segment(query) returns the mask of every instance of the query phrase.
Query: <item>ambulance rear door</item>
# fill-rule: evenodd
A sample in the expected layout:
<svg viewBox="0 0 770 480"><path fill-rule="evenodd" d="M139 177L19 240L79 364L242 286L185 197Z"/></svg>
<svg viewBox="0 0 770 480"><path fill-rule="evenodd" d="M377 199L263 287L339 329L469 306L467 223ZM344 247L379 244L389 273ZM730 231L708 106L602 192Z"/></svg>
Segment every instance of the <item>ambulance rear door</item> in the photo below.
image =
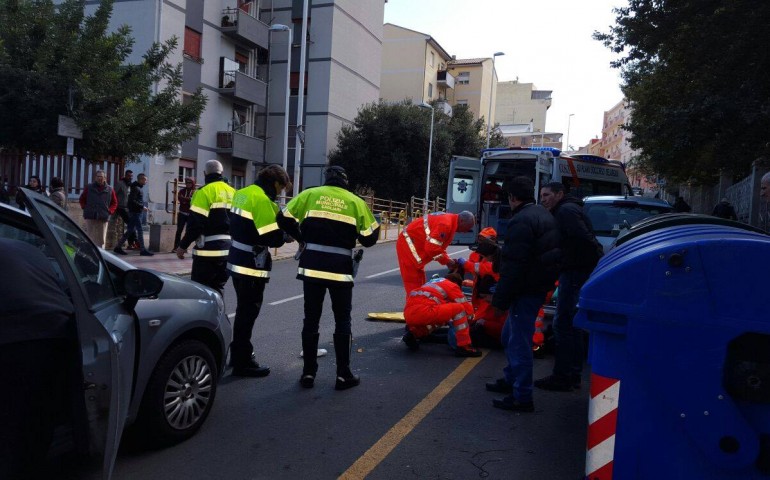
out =
<svg viewBox="0 0 770 480"><path fill-rule="evenodd" d="M447 212L454 213L459 213L465 210L472 212L479 220L479 201L481 193L481 174L482 164L478 158L459 156L453 156L450 162L448 187L446 205ZM451 244L464 245L474 244L480 227L477 222L472 232L456 233Z"/></svg>

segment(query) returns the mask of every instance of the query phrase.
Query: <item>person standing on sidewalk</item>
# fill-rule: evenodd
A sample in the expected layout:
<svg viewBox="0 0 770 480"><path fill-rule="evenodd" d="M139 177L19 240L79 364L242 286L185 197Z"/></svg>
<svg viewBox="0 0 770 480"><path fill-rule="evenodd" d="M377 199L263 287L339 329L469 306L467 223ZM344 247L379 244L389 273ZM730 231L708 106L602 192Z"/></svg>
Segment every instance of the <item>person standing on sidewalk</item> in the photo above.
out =
<svg viewBox="0 0 770 480"><path fill-rule="evenodd" d="M177 217L177 226L174 243L174 252L179 245L185 225L188 223L192 197L196 189L196 183L194 177L185 177L185 187L179 191L177 197L179 205L179 209Z"/></svg>
<svg viewBox="0 0 770 480"><path fill-rule="evenodd" d="M227 260L231 244L229 214L235 189L226 183L223 177L223 165L218 161L213 159L207 161L204 168L205 185L195 192L191 200L190 215L185 233L176 250L177 257L183 260L189 246L194 242L191 279L216 290L222 295L227 279Z"/></svg>
<svg viewBox="0 0 770 480"><path fill-rule="evenodd" d="M271 255L268 249L281 247L285 242L285 234L277 225L276 218L279 208L275 201L278 194L285 189L291 189L292 185L287 174L283 168L277 165L269 165L258 172L255 184L236 191L233 198L232 208L230 212L230 230L232 242L229 252L227 265L237 299L232 341L230 351L231 364L233 368L232 375L248 377L263 377L269 375L270 371L269 367L257 363L253 358L254 350L251 340L253 327L261 309L264 291L272 265Z"/></svg>
<svg viewBox="0 0 770 480"><path fill-rule="evenodd" d="M532 396L533 376L533 357L532 346L536 317L557 277L556 263L550 264L547 259L558 255L559 235L554 218L543 206L535 204L533 181L527 177L521 176L511 180L505 187L512 212L512 216L508 224L502 255L499 280L491 303L497 314L509 309L509 314L504 326L501 339L508 362L504 370L505 377L486 385L486 390L501 393L510 393L505 398L493 400L493 406L500 409L524 412L534 412L534 405Z"/></svg>
<svg viewBox="0 0 770 480"><path fill-rule="evenodd" d="M61 178L57 177L52 177L50 184L50 191L49 198L55 203L62 208L66 209L66 195L64 191L64 184Z"/></svg>
<svg viewBox="0 0 770 480"><path fill-rule="evenodd" d="M96 170L94 178L94 182L85 187L79 198L79 202L83 212L86 233L97 246L103 249L106 241L107 225L110 216L115 213L118 203L114 189L106 183L106 176L104 170Z"/></svg>
<svg viewBox="0 0 770 480"><path fill-rule="evenodd" d="M120 218L123 223L123 232L128 231L129 216L130 217L127 205L129 192L132 184L133 184L133 171L129 169L124 172L124 177L118 180L115 189L118 205L113 218L115 219ZM129 247L133 246L136 242L135 232L130 232L128 238Z"/></svg>
<svg viewBox="0 0 770 480"><path fill-rule="evenodd" d="M304 305L304 316L302 335L302 345L304 365L299 384L306 388L313 388L317 369L317 357L311 353L317 351L319 336L319 326L325 294L328 288L335 320L334 344L337 364L336 390L344 390L359 385L360 379L350 371L350 360L352 345L351 316L354 275L354 262L352 254L358 240L364 247L371 247L378 241L380 227L365 202L348 190L348 178L344 168L331 165L324 170L325 182L323 186L306 189L291 200L277 217L278 225L300 243L301 253L297 278L303 281Z"/></svg>
<svg viewBox="0 0 770 480"><path fill-rule="evenodd" d="M584 349L584 336L580 329L574 327L573 320L577 312L577 305L580 290L603 255L603 248L594 235L591 222L583 210L582 203L579 199L566 195L564 185L554 181L542 187L540 193L541 205L551 211L555 219L560 236L560 257L559 292L553 326L555 345L555 360L552 375L535 381L535 387L546 390L557 391L569 391L580 387Z"/></svg>
<svg viewBox="0 0 770 480"><path fill-rule="evenodd" d="M137 176L137 181L132 184L128 195L127 206L129 214L128 228L121 237L113 251L118 254L123 255L127 254L122 248L123 243L128 239L130 234L135 234L140 248L140 256L153 256L154 254L146 249L144 243L144 236L142 228L142 213L148 209L144 206L143 187L147 181L147 176L142 173Z"/></svg>

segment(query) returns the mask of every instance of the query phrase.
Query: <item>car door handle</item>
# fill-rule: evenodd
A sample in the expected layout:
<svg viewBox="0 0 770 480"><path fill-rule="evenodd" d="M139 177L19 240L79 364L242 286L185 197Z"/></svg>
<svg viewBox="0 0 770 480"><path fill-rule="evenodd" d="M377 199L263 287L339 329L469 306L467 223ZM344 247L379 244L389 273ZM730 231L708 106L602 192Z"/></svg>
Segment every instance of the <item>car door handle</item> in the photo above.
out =
<svg viewBox="0 0 770 480"><path fill-rule="evenodd" d="M120 352L122 347L123 337L121 333L117 331L112 331L111 336L116 345L116 349L119 354Z"/></svg>

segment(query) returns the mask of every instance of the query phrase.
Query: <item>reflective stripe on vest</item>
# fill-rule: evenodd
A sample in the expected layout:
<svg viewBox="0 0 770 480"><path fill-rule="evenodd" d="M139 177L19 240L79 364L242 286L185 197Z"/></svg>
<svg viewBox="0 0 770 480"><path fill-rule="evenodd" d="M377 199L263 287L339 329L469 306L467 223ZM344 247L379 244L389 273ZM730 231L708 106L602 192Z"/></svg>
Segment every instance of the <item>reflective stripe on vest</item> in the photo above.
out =
<svg viewBox="0 0 770 480"><path fill-rule="evenodd" d="M231 236L227 234L220 234L218 235L204 236L204 242L216 241L221 240L231 240Z"/></svg>
<svg viewBox="0 0 770 480"><path fill-rule="evenodd" d="M343 282L353 282L353 276L348 274L340 274L315 270L304 268L298 268L298 274L308 277Z"/></svg>
<svg viewBox="0 0 770 480"><path fill-rule="evenodd" d="M419 255L416 249L412 240L405 230L402 233L409 248L413 256L418 264L422 263L423 261Z"/></svg>
<svg viewBox="0 0 770 480"><path fill-rule="evenodd" d="M346 215L320 210L311 210L306 213L306 218L322 218L341 222L355 226L358 224L355 218Z"/></svg>
<svg viewBox="0 0 770 480"><path fill-rule="evenodd" d="M229 250L205 250L193 249L192 254L196 256L205 257L221 257L225 256L225 257L229 255Z"/></svg>
<svg viewBox="0 0 770 480"><path fill-rule="evenodd" d="M337 254L344 255L349 257L352 256L352 249L347 249L343 248L317 244L311 243L305 243L305 249L307 250L318 251L326 253L332 253Z"/></svg>
<svg viewBox="0 0 770 480"><path fill-rule="evenodd" d="M257 228L257 231L259 235L264 235L271 232L279 229L279 228L278 224L274 222L274 223L269 224L259 228Z"/></svg>
<svg viewBox="0 0 770 480"><path fill-rule="evenodd" d="M254 253L255 246L254 245L250 245L233 240L231 243L231 248L233 248L247 252L252 253Z"/></svg>
<svg viewBox="0 0 770 480"><path fill-rule="evenodd" d="M265 270L259 270L241 266L235 265L228 263L227 265L227 269L235 273L250 276L262 278L269 278L269 272Z"/></svg>
<svg viewBox="0 0 770 480"><path fill-rule="evenodd" d="M253 216L251 212L244 210L240 208L235 207L230 210L230 211L235 214L242 217L253 221Z"/></svg>
<svg viewBox="0 0 770 480"><path fill-rule="evenodd" d="M415 291L410 292L409 296L412 297L422 296L434 301L436 304L440 304L443 302L439 298L426 291L415 290Z"/></svg>

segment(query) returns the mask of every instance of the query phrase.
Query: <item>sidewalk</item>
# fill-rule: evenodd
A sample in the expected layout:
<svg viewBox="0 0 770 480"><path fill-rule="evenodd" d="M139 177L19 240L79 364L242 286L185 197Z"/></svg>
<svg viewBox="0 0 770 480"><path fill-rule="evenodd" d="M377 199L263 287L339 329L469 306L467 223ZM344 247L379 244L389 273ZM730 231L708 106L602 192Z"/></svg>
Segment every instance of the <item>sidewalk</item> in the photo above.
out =
<svg viewBox="0 0 770 480"><path fill-rule="evenodd" d="M154 252L155 256L149 257L139 256L138 250L128 250L128 256L120 256L121 259L141 269L150 269L166 273L181 275L190 275L192 266L192 260L191 249L188 249L188 253L183 260L177 258L176 254L167 252ZM277 249L271 249L273 261L293 258L297 251L298 245L296 241L285 245ZM387 231L384 225L381 230L379 243L383 243L392 242L396 240L398 233L398 225L388 225Z"/></svg>

